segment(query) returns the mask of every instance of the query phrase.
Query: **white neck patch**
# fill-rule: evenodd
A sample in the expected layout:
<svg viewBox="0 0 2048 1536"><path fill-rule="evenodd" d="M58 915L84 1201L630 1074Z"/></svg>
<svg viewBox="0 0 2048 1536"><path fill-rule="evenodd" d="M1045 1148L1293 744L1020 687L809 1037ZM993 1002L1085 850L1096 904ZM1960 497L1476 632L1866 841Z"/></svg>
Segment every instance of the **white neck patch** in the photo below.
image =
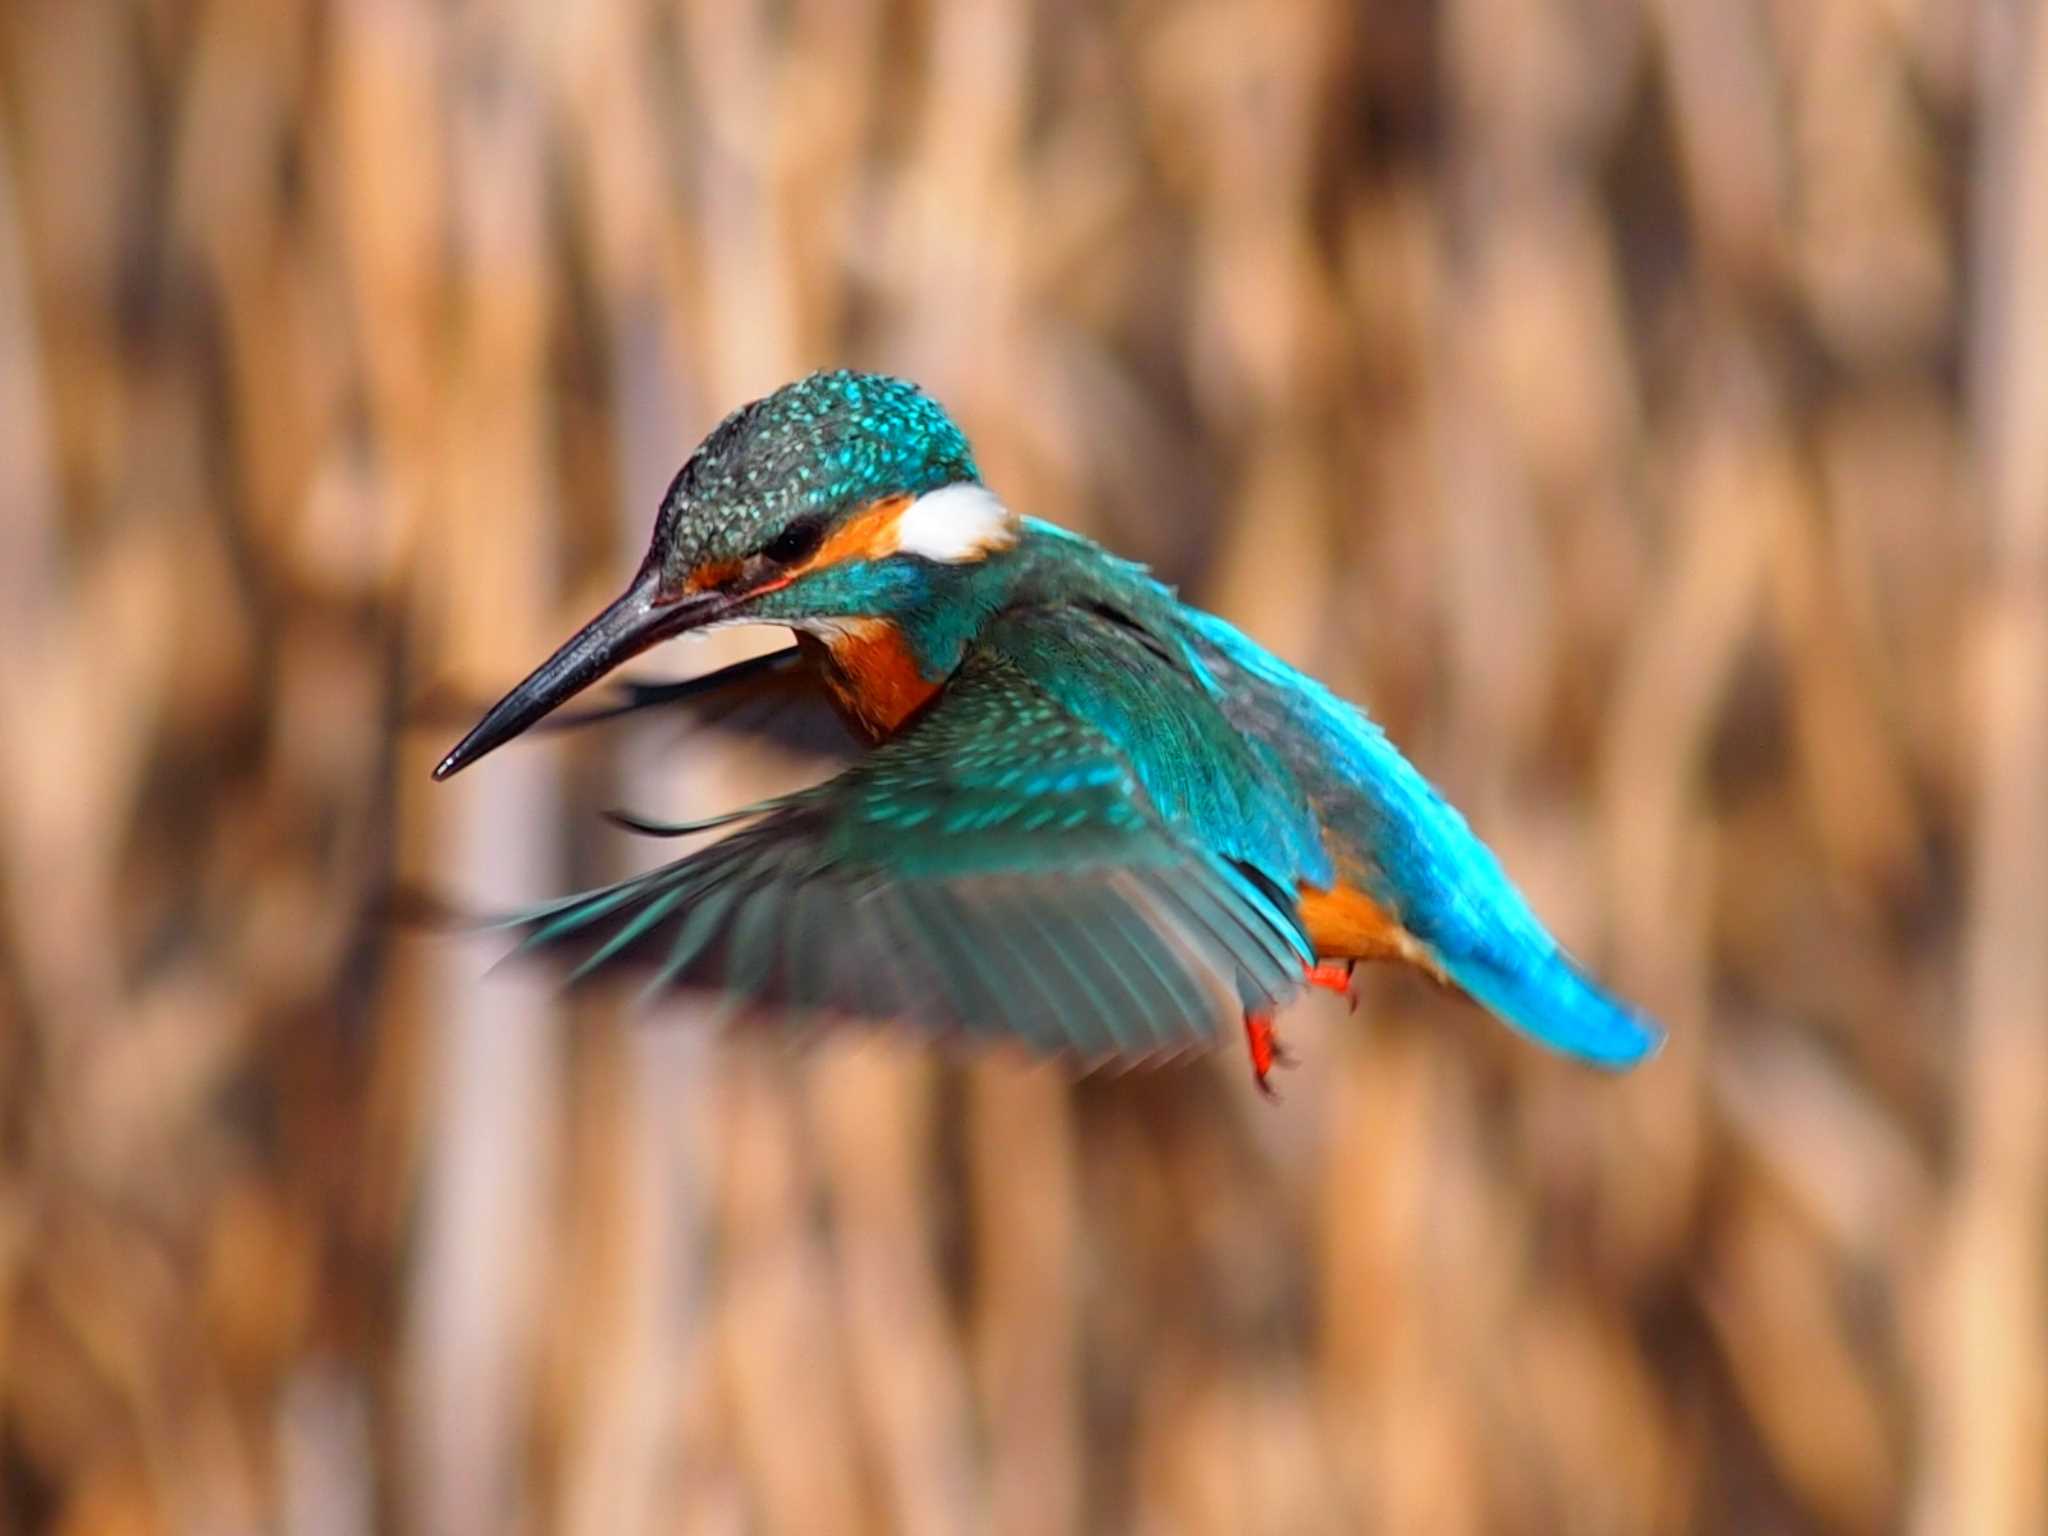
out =
<svg viewBox="0 0 2048 1536"><path fill-rule="evenodd" d="M902 513L895 527L897 551L953 565L975 561L1016 544L1018 518L990 491L979 483L961 482L942 487L915 499Z"/></svg>

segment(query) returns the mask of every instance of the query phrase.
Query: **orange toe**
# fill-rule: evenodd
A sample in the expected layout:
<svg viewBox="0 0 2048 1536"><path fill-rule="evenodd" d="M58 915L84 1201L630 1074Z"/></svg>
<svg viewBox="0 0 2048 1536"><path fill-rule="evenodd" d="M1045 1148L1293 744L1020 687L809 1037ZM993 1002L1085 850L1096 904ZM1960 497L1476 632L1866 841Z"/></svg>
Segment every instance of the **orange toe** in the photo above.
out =
<svg viewBox="0 0 2048 1536"><path fill-rule="evenodd" d="M1310 986L1324 989L1343 995L1349 993L1355 961L1320 961L1305 968L1305 979Z"/></svg>
<svg viewBox="0 0 2048 1536"><path fill-rule="evenodd" d="M1255 1085L1267 1098L1277 1098L1277 1094L1268 1081L1271 1070L1276 1066L1291 1066L1292 1059L1278 1040L1270 1015L1247 1013L1244 1017L1247 1047L1251 1062Z"/></svg>

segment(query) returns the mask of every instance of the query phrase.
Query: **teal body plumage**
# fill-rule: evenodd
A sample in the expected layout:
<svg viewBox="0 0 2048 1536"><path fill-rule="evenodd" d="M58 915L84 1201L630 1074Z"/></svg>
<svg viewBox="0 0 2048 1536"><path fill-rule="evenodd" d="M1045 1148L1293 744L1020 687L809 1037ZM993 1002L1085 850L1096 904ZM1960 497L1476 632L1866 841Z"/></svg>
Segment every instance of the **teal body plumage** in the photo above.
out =
<svg viewBox="0 0 2048 1536"><path fill-rule="evenodd" d="M1091 541L1008 511L981 485L965 439L931 400L901 381L845 373L814 376L726 419L669 487L648 557L628 592L494 709L436 771L442 777L510 738L638 648L704 623L756 621L795 629L799 647L669 693L688 706L753 694L786 703L808 678L872 749L822 785L730 817L742 829L670 865L517 918L527 948L568 953L582 975L636 961L654 984L714 989L760 1013L895 1018L1101 1059L1149 1057L1213 1039L1220 1018L1243 1013L1261 1081L1273 1047L1265 1020L1302 988L1318 961L1397 957L1430 970L1538 1041L1605 1067L1628 1066L1658 1044L1656 1026L1601 991L1549 936L1488 849L1363 713Z"/></svg>

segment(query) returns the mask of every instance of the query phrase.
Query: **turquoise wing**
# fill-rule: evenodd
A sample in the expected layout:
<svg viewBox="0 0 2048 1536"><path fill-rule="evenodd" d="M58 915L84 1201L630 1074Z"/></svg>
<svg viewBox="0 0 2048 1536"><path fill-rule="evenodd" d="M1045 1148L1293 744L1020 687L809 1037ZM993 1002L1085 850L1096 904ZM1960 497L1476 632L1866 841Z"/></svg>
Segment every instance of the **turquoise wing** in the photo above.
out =
<svg viewBox="0 0 2048 1536"><path fill-rule="evenodd" d="M587 708L564 710L541 725L546 730L575 729L646 712L681 722L688 730L712 729L768 744L801 756L842 763L857 756L862 746L824 697L813 661L795 644L692 677L663 681L626 680L614 686L610 700Z"/></svg>
<svg viewBox="0 0 2048 1536"><path fill-rule="evenodd" d="M654 987L719 992L747 1011L817 1019L904 1019L930 1031L1005 1038L1090 1061L1143 1059L1207 1042L1245 1009L1275 1009L1298 991L1309 952L1291 890L1253 862L1216 851L1164 819L1127 756L1102 729L1078 717L1039 685L1029 652L994 644L976 648L924 716L831 781L768 806L739 832L652 872L521 915L522 949L571 958L580 977L636 969Z"/></svg>

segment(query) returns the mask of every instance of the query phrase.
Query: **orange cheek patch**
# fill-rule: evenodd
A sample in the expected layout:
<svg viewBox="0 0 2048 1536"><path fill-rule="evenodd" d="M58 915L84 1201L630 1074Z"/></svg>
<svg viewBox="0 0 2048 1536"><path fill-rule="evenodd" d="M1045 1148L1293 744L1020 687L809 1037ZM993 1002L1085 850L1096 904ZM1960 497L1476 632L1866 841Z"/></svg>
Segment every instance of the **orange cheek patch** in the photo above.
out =
<svg viewBox="0 0 2048 1536"><path fill-rule="evenodd" d="M785 570L780 577L746 595L754 595L780 589L804 575L844 562L884 558L898 550L898 526L912 499L909 495L894 495L867 504L834 530L811 556L800 565ZM684 593L695 593L721 588L736 580L745 571L746 561L732 559L705 563L691 573L684 585Z"/></svg>
<svg viewBox="0 0 2048 1536"><path fill-rule="evenodd" d="M853 560L883 558L897 549L897 527L911 500L906 494L883 498L871 503L854 514L831 533L802 569L809 571Z"/></svg>
<svg viewBox="0 0 2048 1536"><path fill-rule="evenodd" d="M693 572L685 582L685 592L694 593L715 589L736 578L742 568L742 564L738 559L705 563Z"/></svg>

